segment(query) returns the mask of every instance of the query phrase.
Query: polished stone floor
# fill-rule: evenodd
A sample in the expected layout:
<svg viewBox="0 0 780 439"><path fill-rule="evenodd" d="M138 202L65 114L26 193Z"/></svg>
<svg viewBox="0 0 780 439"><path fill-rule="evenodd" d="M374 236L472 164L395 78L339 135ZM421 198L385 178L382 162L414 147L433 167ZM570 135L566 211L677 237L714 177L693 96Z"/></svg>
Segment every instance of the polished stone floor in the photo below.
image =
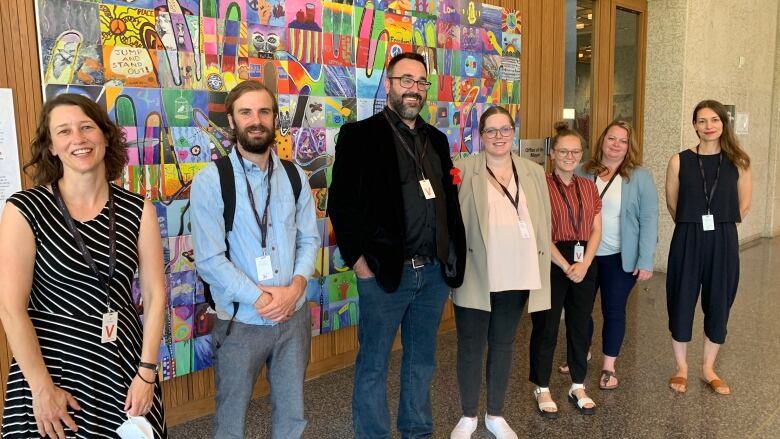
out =
<svg viewBox="0 0 780 439"><path fill-rule="evenodd" d="M600 391L597 386L600 363L600 340L594 339L594 356L586 385L598 406L596 416L582 417L565 399L569 377L554 372L551 387L562 416L556 420L545 420L535 413L531 384L527 381L530 320L524 315L516 342L514 373L507 392L505 417L521 437L566 438L572 437L605 438L780 438L780 428L780 278L780 239L755 241L743 247L741 285L731 315L728 338L718 358L717 371L732 387L732 396L717 396L699 380L703 339L701 311L697 311L694 336L689 349L689 391L683 395L676 395L667 386L667 379L675 371L665 309L665 276L657 274L633 293L629 303L628 331L616 369L622 385L615 391ZM304 438L351 438L350 401L354 368L349 368L306 383L306 415L309 422ZM461 416L455 374L456 335L452 332L439 337L438 368L433 384L432 395L436 438L445 438ZM267 397L253 402L250 408L247 436L254 438L269 438L270 406ZM209 416L172 428L171 438L211 438L212 420ZM397 408L400 353L395 353L391 364L389 390L392 412ZM556 364L565 357L564 331L562 327L556 354ZM492 438L481 421L474 438ZM597 335L600 330L600 319L596 317Z"/></svg>

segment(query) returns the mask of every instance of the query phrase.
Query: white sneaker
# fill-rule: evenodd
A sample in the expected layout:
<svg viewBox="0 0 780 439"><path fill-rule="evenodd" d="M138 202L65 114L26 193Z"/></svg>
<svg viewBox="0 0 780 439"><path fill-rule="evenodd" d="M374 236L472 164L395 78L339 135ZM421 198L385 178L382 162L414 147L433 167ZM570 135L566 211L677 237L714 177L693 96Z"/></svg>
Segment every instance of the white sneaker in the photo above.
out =
<svg viewBox="0 0 780 439"><path fill-rule="evenodd" d="M472 435L475 431L479 422L477 417L472 418L468 417L462 417L458 423L452 431L449 439L470 439Z"/></svg>
<svg viewBox="0 0 780 439"><path fill-rule="evenodd" d="M486 428L498 439L518 439L517 435L508 424L504 417L493 417L491 420L486 414L485 418Z"/></svg>

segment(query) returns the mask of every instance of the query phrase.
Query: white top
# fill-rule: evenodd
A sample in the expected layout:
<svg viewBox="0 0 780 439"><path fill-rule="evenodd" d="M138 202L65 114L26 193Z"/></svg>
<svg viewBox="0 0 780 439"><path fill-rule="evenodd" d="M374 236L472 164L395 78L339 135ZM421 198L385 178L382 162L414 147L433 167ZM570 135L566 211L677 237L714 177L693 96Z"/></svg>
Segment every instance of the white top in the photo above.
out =
<svg viewBox="0 0 780 439"><path fill-rule="evenodd" d="M613 182L603 196L602 201L602 209L601 213L602 221L602 235L600 244L596 252L596 256L606 256L619 253L621 244L620 227L621 194L622 188L622 176L618 173ZM597 176L596 183L598 192L600 195L610 180L604 181Z"/></svg>
<svg viewBox="0 0 780 439"><path fill-rule="evenodd" d="M521 187L518 195L519 201L517 211L507 198L503 191L496 187L489 181L487 185L488 205L488 229L486 246L487 254L487 264L490 292L521 290L535 290L541 288L541 282L536 242L533 226L530 220L525 195ZM508 186L509 193L514 197L517 190L517 185L513 176Z"/></svg>

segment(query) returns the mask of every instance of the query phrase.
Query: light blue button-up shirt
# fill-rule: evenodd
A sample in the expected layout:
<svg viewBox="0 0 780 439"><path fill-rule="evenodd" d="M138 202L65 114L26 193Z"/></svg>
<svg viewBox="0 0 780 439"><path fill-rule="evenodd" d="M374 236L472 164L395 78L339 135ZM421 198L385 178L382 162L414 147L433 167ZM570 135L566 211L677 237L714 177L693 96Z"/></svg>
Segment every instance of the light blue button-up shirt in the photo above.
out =
<svg viewBox="0 0 780 439"><path fill-rule="evenodd" d="M315 259L320 240L312 194L305 173L296 166L299 175L291 177L302 179L301 193L296 204L290 181L279 159L272 150L271 157L274 163L271 179L271 197L269 207L267 242L265 252L271 256L273 278L259 283L255 260L264 254L261 243L261 233L251 207L244 175L248 178L254 197L258 216L262 217L268 191L267 172L245 158L243 168L234 149L229 156L232 164L236 191L236 204L233 228L228 236L230 259L226 257L224 214L218 171L213 162L195 176L190 193L192 237L196 267L200 276L210 285L217 312L221 319L233 315L233 302L240 303L236 320L247 324L272 325L276 323L257 315L254 304L263 292L256 285L288 286L296 274L308 279L314 272ZM304 305L305 294L296 305L296 310Z"/></svg>

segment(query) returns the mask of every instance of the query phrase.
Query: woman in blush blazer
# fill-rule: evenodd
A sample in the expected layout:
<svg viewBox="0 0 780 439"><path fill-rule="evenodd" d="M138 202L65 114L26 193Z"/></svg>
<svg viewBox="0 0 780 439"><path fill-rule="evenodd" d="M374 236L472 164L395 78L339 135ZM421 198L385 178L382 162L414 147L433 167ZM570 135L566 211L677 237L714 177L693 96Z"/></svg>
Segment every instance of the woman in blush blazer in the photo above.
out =
<svg viewBox="0 0 780 439"><path fill-rule="evenodd" d="M511 369L512 347L524 305L528 301L529 313L550 308L550 203L543 167L511 153L515 130L513 118L503 107L491 107L481 116L479 128L483 149L481 153L456 161L454 174L463 177L459 187L459 201L466 232L467 251L463 285L453 291L458 342L457 371L463 416L450 435L451 439L468 439L476 429L482 370L485 350L488 358L485 376L487 385L486 428L498 438L513 439L518 438L502 416L504 398Z"/></svg>

